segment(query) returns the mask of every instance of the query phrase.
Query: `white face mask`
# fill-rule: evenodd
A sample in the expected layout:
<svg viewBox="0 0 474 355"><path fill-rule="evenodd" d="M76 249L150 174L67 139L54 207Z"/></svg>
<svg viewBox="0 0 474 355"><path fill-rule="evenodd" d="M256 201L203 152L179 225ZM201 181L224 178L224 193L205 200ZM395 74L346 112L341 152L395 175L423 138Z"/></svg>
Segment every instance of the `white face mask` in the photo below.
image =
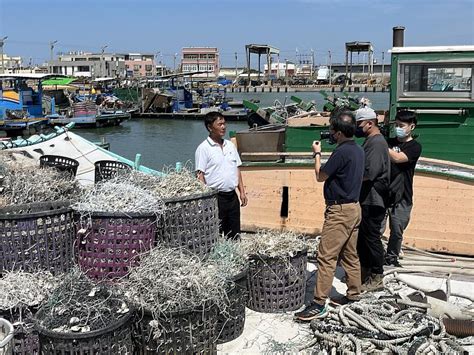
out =
<svg viewBox="0 0 474 355"><path fill-rule="evenodd" d="M400 138L406 138L408 135L404 128L399 127L395 127L395 132L397 137Z"/></svg>

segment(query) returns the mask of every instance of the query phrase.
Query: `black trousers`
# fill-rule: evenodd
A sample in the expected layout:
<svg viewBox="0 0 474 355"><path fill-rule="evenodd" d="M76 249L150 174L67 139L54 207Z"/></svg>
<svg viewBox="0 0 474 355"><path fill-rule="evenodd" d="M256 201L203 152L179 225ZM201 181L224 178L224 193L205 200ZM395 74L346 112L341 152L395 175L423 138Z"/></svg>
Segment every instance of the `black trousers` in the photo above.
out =
<svg viewBox="0 0 474 355"><path fill-rule="evenodd" d="M364 205L362 208L362 217L359 229L357 248L361 266L369 270L374 274L383 274L384 256L384 250L381 238L380 230L385 217L386 209L379 206L370 206Z"/></svg>
<svg viewBox="0 0 474 355"><path fill-rule="evenodd" d="M240 226L240 202L235 191L230 192L218 192L218 211L220 223L220 232L225 234L224 236L231 239L235 239L241 231Z"/></svg>

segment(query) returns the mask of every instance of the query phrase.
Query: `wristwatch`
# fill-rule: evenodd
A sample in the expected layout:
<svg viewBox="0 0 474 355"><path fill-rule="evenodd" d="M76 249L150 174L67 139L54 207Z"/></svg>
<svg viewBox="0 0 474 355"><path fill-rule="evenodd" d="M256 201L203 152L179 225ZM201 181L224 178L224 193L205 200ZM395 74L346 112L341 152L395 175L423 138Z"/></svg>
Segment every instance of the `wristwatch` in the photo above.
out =
<svg viewBox="0 0 474 355"><path fill-rule="evenodd" d="M317 155L321 156L321 152L314 152L313 154L313 158L317 157L315 156Z"/></svg>

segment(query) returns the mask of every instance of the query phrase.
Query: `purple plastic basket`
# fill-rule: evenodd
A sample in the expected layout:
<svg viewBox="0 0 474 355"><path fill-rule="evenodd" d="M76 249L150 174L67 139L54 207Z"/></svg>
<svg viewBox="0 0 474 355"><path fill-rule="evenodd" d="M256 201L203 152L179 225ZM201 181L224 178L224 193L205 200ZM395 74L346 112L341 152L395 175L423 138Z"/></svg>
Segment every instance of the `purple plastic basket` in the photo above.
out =
<svg viewBox="0 0 474 355"><path fill-rule="evenodd" d="M112 280L120 278L128 274L129 268L138 264L140 254L150 250L153 246L155 242L156 228L156 216L152 214L147 215L139 214L104 213L95 212L90 214L90 224L83 230L78 224L78 238L77 243L78 253L78 263L82 270L90 277L97 280ZM80 221L80 217L77 213L76 220Z"/></svg>
<svg viewBox="0 0 474 355"><path fill-rule="evenodd" d="M0 210L0 272L16 270L30 271L45 270L57 275L68 271L72 268L74 259L73 246L75 235L75 228L73 212L68 201L33 203L8 207Z"/></svg>

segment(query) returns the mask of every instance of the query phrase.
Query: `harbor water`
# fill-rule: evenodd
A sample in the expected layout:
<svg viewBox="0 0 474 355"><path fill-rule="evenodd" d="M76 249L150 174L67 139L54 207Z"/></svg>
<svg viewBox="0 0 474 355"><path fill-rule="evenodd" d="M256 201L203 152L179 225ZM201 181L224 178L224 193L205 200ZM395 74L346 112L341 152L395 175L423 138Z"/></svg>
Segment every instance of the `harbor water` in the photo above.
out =
<svg viewBox="0 0 474 355"><path fill-rule="evenodd" d="M142 164L154 169L162 171L166 166L174 167L176 162L180 161L184 164L188 161L194 164L194 153L196 148L207 136L207 132L202 121L165 120L153 119L133 119L129 121L123 122L121 126L96 129L75 129L76 133L91 141L100 141L103 136L111 144L111 151L134 161L136 152L142 154ZM228 94L236 101L254 99L260 100L259 107L272 106L275 100L290 103L290 95L295 95L306 101L316 100L318 110L323 108L324 100L318 92L303 92L301 93L236 93ZM365 93L361 96L367 97L372 103L372 107L377 110L388 109L389 93ZM238 131L248 128L247 122L227 122L227 134L231 131Z"/></svg>

